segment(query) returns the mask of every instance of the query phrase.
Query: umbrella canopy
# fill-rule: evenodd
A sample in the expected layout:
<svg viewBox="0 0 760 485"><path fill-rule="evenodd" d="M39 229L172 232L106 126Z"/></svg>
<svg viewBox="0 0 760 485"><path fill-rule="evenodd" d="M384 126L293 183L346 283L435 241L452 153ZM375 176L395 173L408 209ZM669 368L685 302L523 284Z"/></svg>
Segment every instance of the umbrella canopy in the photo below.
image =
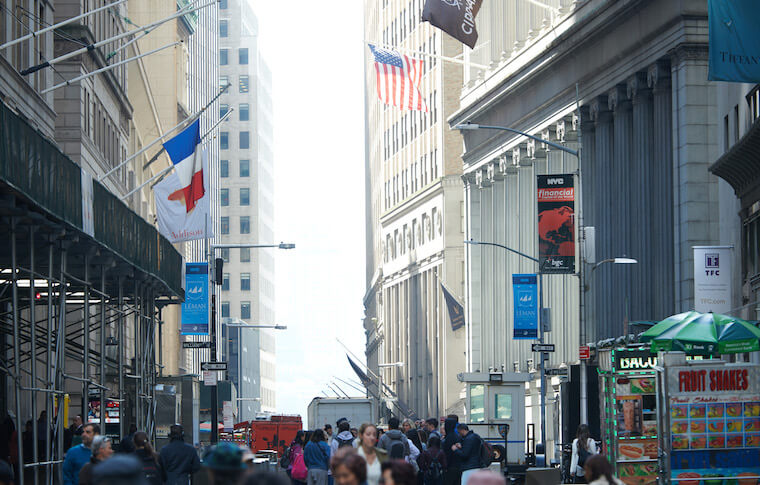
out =
<svg viewBox="0 0 760 485"><path fill-rule="evenodd" d="M760 350L760 330L748 322L738 318L719 314L691 311L668 317L643 333L639 339L643 342L651 342L651 350L653 354L661 350L668 351L672 350L683 351L689 354L703 355L741 353Z"/></svg>

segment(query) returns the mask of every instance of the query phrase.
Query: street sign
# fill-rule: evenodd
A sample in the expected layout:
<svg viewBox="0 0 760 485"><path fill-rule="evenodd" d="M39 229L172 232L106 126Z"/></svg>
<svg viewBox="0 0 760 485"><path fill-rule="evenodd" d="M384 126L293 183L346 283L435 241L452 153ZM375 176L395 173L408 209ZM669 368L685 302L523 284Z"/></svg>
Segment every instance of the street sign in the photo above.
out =
<svg viewBox="0 0 760 485"><path fill-rule="evenodd" d="M182 349L206 349L211 348L211 342L207 341L194 341L190 342L182 342Z"/></svg>
<svg viewBox="0 0 760 485"><path fill-rule="evenodd" d="M547 369L546 370L546 375L549 376L567 376L568 372L567 368L549 368Z"/></svg>
<svg viewBox="0 0 760 485"><path fill-rule="evenodd" d="M206 371L227 371L227 362L202 362L201 365L201 370Z"/></svg>
<svg viewBox="0 0 760 485"><path fill-rule="evenodd" d="M532 352L555 352L555 345L553 344L532 344Z"/></svg>
<svg viewBox="0 0 760 485"><path fill-rule="evenodd" d="M590 347L588 346L580 346L579 349L579 359L584 360L589 360L590 358Z"/></svg>
<svg viewBox="0 0 760 485"><path fill-rule="evenodd" d="M216 386L217 384L217 373L213 371L202 371L203 375L203 378L204 386Z"/></svg>

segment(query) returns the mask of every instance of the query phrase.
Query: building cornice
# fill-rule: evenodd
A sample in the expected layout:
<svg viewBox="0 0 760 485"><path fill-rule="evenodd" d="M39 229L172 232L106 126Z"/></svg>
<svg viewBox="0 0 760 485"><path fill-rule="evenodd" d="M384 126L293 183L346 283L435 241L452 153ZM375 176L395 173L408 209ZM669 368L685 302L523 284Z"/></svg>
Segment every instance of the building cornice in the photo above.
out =
<svg viewBox="0 0 760 485"><path fill-rule="evenodd" d="M379 221L383 226L391 223L407 215L414 210L418 208L420 204L424 203L444 193L442 179L436 179L436 180L400 203L388 211L382 214Z"/></svg>

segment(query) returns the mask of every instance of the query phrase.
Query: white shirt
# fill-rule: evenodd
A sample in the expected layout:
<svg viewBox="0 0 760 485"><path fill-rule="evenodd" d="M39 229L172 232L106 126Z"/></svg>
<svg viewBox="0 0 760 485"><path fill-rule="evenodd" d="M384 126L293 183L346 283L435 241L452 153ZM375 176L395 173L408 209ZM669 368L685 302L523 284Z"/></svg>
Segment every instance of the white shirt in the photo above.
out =
<svg viewBox="0 0 760 485"><path fill-rule="evenodd" d="M360 445L358 448L358 454L364 458L367 463L367 485L378 485L380 480L382 477L382 471L380 462L379 458L376 453L374 462L370 464L364 452L363 448Z"/></svg>
<svg viewBox="0 0 760 485"><path fill-rule="evenodd" d="M572 458L571 462L570 471L571 475L579 476L581 477L585 475L583 468L578 466L579 457L578 452L578 440L577 438L573 440L572 447ZM595 441L590 437L587 442L587 449L590 454L594 455L598 453Z"/></svg>

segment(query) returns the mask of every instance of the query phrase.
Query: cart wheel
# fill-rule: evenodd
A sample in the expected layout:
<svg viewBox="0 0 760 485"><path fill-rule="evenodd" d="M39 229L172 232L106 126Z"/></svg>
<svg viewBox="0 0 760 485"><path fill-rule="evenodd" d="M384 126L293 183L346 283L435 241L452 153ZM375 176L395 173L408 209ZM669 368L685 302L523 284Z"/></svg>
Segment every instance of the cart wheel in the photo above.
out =
<svg viewBox="0 0 760 485"><path fill-rule="evenodd" d="M500 445L493 445L493 451L494 461L497 462L504 462L506 455L506 450L504 446Z"/></svg>

